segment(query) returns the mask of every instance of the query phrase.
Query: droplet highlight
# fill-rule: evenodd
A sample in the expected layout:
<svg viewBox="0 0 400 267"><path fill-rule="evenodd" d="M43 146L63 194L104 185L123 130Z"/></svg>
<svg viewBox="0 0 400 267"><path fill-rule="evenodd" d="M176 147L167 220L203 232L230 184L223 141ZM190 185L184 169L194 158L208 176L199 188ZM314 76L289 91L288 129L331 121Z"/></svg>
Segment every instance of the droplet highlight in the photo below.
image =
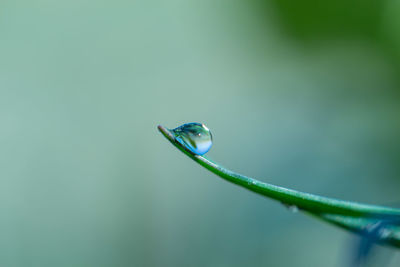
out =
<svg viewBox="0 0 400 267"><path fill-rule="evenodd" d="M176 128L170 131L174 134L175 140L185 147L188 150L194 154L199 155L203 155L209 151L212 145L212 136L210 131L204 124L198 123L187 123Z"/></svg>

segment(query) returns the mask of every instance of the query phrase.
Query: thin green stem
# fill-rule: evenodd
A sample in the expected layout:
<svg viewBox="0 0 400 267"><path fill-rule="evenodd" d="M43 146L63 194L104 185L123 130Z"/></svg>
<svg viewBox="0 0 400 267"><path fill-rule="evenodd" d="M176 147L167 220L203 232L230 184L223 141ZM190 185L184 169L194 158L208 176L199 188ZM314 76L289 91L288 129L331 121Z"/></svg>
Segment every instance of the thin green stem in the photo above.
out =
<svg viewBox="0 0 400 267"><path fill-rule="evenodd" d="M400 209L375 205L365 204L325 197L293 190L263 182L234 172L227 169L218 164L213 162L205 157L193 154L178 142L176 141L174 136L171 131L160 125L159 124L158 129L172 144L193 160L220 177L230 182L267 197L278 201L287 206L295 206L299 209L330 223L354 232L362 233L370 225L374 222L383 220L393 222L397 229L393 234L386 238L385 243L400 247L400 237L398 229L400 218Z"/></svg>
<svg viewBox="0 0 400 267"><path fill-rule="evenodd" d="M352 216L364 216L378 218L386 218L391 217L400 218L400 209L388 207L364 204L319 196L269 184L234 172L227 169L218 164L213 162L205 157L193 154L185 149L181 144L176 141L173 135L169 130L162 126L157 127L163 135L174 145L192 159L207 169L224 179L260 194L279 201L287 205L294 205L301 209L316 213L331 213Z"/></svg>

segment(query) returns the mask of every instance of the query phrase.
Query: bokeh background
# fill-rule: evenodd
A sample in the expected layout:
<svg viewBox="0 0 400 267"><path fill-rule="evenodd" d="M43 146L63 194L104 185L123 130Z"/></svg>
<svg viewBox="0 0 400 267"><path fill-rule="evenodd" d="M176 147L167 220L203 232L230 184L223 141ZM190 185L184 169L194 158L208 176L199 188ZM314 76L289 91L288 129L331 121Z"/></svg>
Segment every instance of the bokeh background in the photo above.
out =
<svg viewBox="0 0 400 267"><path fill-rule="evenodd" d="M158 123L172 128L186 122L203 122L213 131L214 145L207 156L232 170L275 184L322 195L370 203L400 205L400 122L400 3L394 0L343 0L333 1L311 0L190 1L176 0L165 1L23 0L2 0L0 7L0 266L349 266L358 240L351 234L298 213L293 214L277 203L225 182L194 163L168 143L156 130ZM400 252L382 247L370 266L380 266L383 260L390 266L400 266Z"/></svg>

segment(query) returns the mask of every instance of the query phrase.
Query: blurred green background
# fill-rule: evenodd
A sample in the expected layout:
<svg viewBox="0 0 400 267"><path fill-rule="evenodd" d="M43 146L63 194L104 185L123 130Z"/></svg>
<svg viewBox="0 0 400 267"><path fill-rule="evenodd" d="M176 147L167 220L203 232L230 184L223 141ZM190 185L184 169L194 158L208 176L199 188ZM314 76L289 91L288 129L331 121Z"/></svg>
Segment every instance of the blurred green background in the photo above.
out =
<svg viewBox="0 0 400 267"><path fill-rule="evenodd" d="M358 0L323 1L311 0L192 1L174 0L168 1L2 0L0 8L0 266L347 266L355 249L355 236L301 214L293 214L278 204L221 180L191 161L167 142L155 129L159 123L171 128L186 122L203 122L213 131L214 145L207 156L232 170L275 184L322 195L370 203L399 205L400 171L400 89L400 5L398 1ZM389 260L389 266L400 266L400 254L394 250L382 248L379 253Z"/></svg>

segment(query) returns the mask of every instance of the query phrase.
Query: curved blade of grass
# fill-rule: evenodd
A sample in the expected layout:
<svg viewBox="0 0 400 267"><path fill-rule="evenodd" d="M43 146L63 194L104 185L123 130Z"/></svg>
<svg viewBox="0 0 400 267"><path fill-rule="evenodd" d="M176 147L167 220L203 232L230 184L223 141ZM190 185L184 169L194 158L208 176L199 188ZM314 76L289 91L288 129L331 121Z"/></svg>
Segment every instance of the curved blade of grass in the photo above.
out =
<svg viewBox="0 0 400 267"><path fill-rule="evenodd" d="M215 163L203 156L196 155L192 153L175 140L175 138L171 131L160 125L159 124L158 129L171 143L189 157L210 171L224 179L252 191L278 201L287 206L295 206L313 216L332 224L353 232L363 234L370 226L379 221L386 221L388 228L392 230L390 235L379 239L378 242L391 245L396 247L400 247L400 209L375 205L371 205L325 197L298 191L277 186L254 179L231 171Z"/></svg>
<svg viewBox="0 0 400 267"><path fill-rule="evenodd" d="M167 129L161 125L157 127L163 135L174 145L192 159L204 167L222 178L255 192L279 201L287 205L293 205L301 209L316 213L331 213L352 216L361 216L375 218L400 218L400 209L381 206L364 204L324 197L281 187L262 182L255 179L238 174L227 169L213 162L205 157L193 154L185 149L181 144L176 141L172 133Z"/></svg>
<svg viewBox="0 0 400 267"><path fill-rule="evenodd" d="M273 185L233 172L210 160L203 156L196 155L185 149L180 143L176 141L171 131L160 125L159 124L158 129L168 140L185 154L205 168L224 179L260 194L279 201L284 204L296 206L300 209L309 211L315 213L330 213L349 216L359 216L375 218L400 218L400 209L388 207L358 203L330 198L302 192Z"/></svg>

